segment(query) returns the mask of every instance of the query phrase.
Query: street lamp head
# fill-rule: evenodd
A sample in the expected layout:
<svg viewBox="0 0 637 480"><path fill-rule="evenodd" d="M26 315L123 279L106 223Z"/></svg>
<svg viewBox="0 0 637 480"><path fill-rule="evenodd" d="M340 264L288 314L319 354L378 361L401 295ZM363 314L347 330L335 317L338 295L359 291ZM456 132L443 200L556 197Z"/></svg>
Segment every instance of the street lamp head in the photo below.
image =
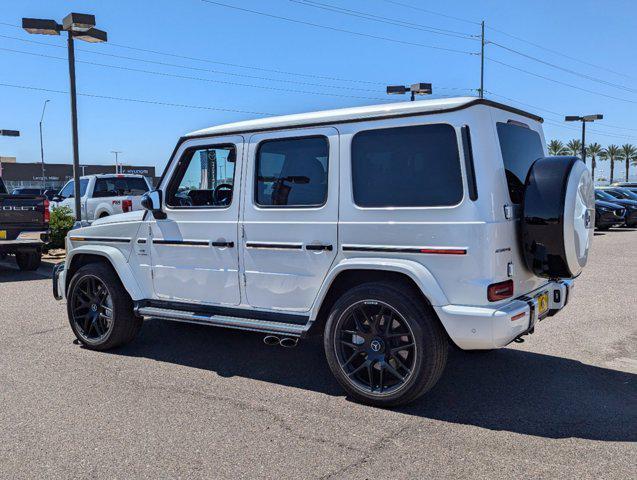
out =
<svg viewBox="0 0 637 480"><path fill-rule="evenodd" d="M5 136L18 137L20 136L20 132L16 130L0 130L0 136Z"/></svg>
<svg viewBox="0 0 637 480"><path fill-rule="evenodd" d="M394 85L390 86L386 86L386 93L389 95L404 94L408 92L409 88L405 86L399 85Z"/></svg>
<svg viewBox="0 0 637 480"><path fill-rule="evenodd" d="M80 32L84 32L88 31L95 26L95 16L90 14L71 13L63 19L63 28L65 31Z"/></svg>
<svg viewBox="0 0 637 480"><path fill-rule="evenodd" d="M79 33L75 33L73 36L74 38L85 41L91 43L101 43L107 41L107 33L104 31L96 28L92 28L85 32Z"/></svg>
<svg viewBox="0 0 637 480"><path fill-rule="evenodd" d="M417 84L412 84L410 90L415 94L422 95L431 94L432 92L432 84L430 83L415 83Z"/></svg>
<svg viewBox="0 0 637 480"><path fill-rule="evenodd" d="M23 18L22 21L22 28L26 31L31 34L59 35L62 28L56 21L47 19Z"/></svg>
<svg viewBox="0 0 637 480"><path fill-rule="evenodd" d="M582 117L583 119L583 121L590 122L603 119L603 115L601 114L595 114L593 115L589 115Z"/></svg>
<svg viewBox="0 0 637 480"><path fill-rule="evenodd" d="M578 116L565 116L565 121L569 122L572 121L581 121L582 119L582 117Z"/></svg>

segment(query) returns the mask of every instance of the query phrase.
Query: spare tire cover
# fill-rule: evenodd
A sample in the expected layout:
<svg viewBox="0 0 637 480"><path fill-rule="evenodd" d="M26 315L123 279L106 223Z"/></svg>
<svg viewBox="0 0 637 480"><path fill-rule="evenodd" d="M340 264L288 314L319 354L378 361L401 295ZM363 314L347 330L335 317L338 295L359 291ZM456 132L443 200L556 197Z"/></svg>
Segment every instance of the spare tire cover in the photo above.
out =
<svg viewBox="0 0 637 480"><path fill-rule="evenodd" d="M589 250L592 242L595 220L595 210L594 189L590 172L584 163L578 157L545 157L535 161L529 171L525 185L521 231L523 254L528 268L538 276L549 278L573 278L580 274L587 262Z"/></svg>

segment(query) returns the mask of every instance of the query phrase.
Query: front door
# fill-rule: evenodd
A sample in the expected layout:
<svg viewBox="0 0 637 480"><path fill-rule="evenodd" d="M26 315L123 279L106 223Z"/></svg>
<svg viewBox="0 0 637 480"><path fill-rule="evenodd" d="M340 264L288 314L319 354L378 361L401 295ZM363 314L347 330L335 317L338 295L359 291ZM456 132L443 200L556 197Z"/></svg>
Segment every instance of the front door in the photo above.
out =
<svg viewBox="0 0 637 480"><path fill-rule="evenodd" d="M310 309L336 255L338 208L338 131L331 127L252 135L249 141L249 152L244 184L242 227L243 232L242 265L244 271L247 301L252 307L304 312Z"/></svg>
<svg viewBox="0 0 637 480"><path fill-rule="evenodd" d="M241 165L243 150L243 138L239 136L192 141L183 145L178 153L179 161L174 162L162 185L163 205L167 218L158 220L153 218L149 221L151 258L154 290L156 298L162 300L219 305L238 305L240 301L238 263L238 242L237 233L240 199L234 188L240 184Z"/></svg>

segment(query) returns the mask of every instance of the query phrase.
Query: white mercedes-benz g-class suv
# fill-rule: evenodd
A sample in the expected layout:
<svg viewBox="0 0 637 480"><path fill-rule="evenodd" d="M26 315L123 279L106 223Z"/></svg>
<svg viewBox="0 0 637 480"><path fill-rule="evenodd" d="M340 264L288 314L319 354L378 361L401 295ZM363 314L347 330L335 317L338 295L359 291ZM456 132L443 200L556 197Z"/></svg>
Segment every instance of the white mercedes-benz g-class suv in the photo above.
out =
<svg viewBox="0 0 637 480"><path fill-rule="evenodd" d="M343 109L254 120L208 128L180 138L156 190L144 195L144 210L96 220L90 227L72 230L67 237L67 261L54 271L54 296L67 299L69 323L79 341L89 349L106 350L133 340L145 317L233 328L264 333L267 342L291 346L306 335L323 334L326 359L337 380L353 398L376 406L392 406L412 401L434 386L444 369L450 342L465 350L496 349L533 332L539 321L560 311L569 300L573 280L586 264L594 226L594 198L590 172L577 157L547 157L540 117L499 103L473 98L456 98Z"/></svg>

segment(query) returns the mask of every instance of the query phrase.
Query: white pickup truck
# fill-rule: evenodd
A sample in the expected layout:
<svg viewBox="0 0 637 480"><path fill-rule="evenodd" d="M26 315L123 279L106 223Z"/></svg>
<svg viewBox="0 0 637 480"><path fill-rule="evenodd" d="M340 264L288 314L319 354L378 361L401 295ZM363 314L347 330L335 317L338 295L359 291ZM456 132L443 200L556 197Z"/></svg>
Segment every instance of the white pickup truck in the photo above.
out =
<svg viewBox="0 0 637 480"><path fill-rule="evenodd" d="M100 174L80 177L80 186L82 219L91 222L100 218L141 209L141 196L149 191L151 187L146 177L140 175L124 174ZM74 180L69 180L51 203L51 209L67 205L75 215L74 192Z"/></svg>

